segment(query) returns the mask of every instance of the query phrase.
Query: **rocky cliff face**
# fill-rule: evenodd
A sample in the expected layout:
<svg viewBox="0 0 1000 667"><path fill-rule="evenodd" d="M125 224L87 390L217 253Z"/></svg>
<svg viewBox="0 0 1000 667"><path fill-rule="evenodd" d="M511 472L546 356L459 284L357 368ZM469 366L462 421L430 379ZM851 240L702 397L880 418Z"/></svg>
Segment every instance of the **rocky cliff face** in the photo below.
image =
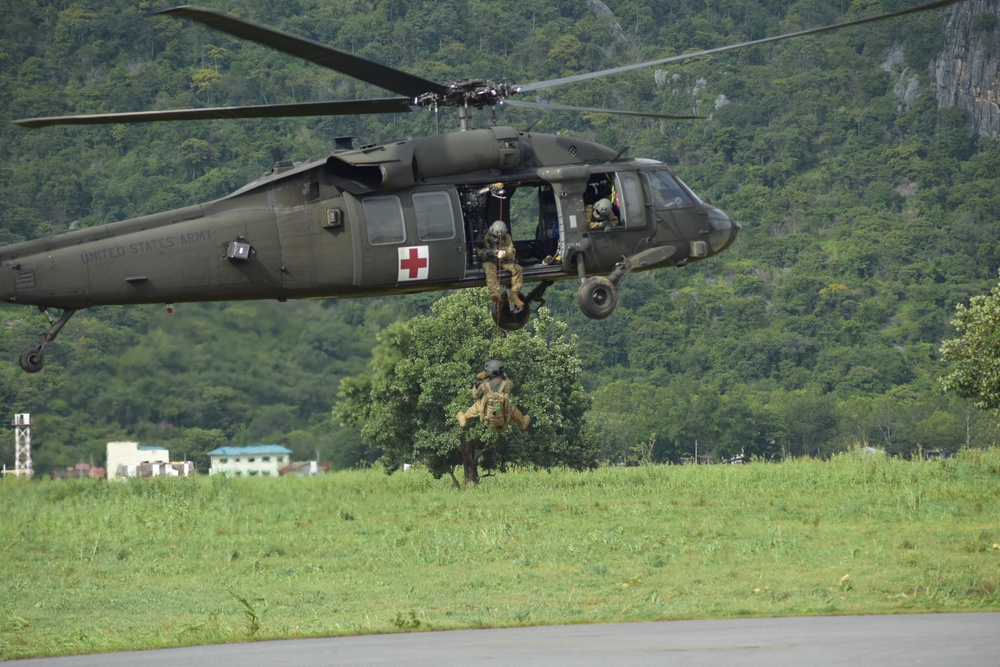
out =
<svg viewBox="0 0 1000 667"><path fill-rule="evenodd" d="M970 111L974 130L981 135L1000 135L1000 0L967 0L953 7L947 25L943 51L933 65L936 83L936 96L939 107L960 106Z"/></svg>

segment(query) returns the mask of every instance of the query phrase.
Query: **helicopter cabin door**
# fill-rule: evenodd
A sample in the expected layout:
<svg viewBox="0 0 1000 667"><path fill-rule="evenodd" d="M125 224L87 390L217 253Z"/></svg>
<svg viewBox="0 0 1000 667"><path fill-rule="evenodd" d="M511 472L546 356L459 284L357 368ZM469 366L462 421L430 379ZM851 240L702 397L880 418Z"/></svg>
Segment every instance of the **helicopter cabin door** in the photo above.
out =
<svg viewBox="0 0 1000 667"><path fill-rule="evenodd" d="M361 288L395 286L399 292L422 291L422 285L440 284L463 278L465 270L465 240L457 191L453 188L428 187L412 189L392 194L374 194L358 198L351 197L352 219L359 221L359 233L354 235L355 255L354 284Z"/></svg>

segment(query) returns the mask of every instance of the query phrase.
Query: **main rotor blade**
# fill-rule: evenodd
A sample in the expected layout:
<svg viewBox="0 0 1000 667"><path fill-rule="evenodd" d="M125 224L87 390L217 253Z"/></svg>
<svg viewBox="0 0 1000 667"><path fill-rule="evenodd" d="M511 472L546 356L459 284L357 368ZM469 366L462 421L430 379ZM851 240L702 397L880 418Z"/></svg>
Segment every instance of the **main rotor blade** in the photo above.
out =
<svg viewBox="0 0 1000 667"><path fill-rule="evenodd" d="M35 128L56 125L82 125L166 121L261 118L342 115L411 112L411 107L409 98L382 98L378 99L268 105L136 112L33 118L11 121L17 125L28 128Z"/></svg>
<svg viewBox="0 0 1000 667"><path fill-rule="evenodd" d="M656 118L664 119L695 120L705 119L705 116L686 116L655 113L630 111L601 108L589 108L556 104L527 102L519 100L505 99L500 104L515 107L549 110L556 110L580 112Z"/></svg>
<svg viewBox="0 0 1000 667"><path fill-rule="evenodd" d="M941 0L908 9L816 28L808 29L773 37L766 38L695 52L614 68L518 86L515 88L519 92L526 92L625 72L724 52L741 48L769 43L888 19L909 14L938 9L964 1L965 0Z"/></svg>
<svg viewBox="0 0 1000 667"><path fill-rule="evenodd" d="M449 90L446 86L333 48L312 40L273 29L266 26L210 9L192 6L183 6L160 11L155 13L182 17L199 22L211 28L262 44L388 90L414 98L429 92L444 94Z"/></svg>

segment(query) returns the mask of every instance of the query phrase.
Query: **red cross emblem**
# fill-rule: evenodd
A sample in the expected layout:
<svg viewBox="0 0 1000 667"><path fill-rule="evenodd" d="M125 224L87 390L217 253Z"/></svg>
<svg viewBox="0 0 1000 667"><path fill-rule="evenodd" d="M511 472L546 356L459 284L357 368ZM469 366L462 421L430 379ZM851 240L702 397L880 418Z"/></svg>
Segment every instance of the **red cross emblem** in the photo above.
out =
<svg viewBox="0 0 1000 667"><path fill-rule="evenodd" d="M402 247L398 248L399 265L398 272L398 282L416 280L427 280L429 272L429 246L420 246Z"/></svg>

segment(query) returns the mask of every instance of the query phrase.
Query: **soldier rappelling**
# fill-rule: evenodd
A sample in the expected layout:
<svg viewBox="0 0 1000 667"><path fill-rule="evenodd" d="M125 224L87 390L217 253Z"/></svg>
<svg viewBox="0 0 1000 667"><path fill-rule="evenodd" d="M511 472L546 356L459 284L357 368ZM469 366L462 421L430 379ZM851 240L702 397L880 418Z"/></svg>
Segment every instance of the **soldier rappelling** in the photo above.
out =
<svg viewBox="0 0 1000 667"><path fill-rule="evenodd" d="M476 402L468 410L458 413L457 420L461 427L465 428L471 419L480 418L483 424L499 432L503 432L508 428L509 422L513 422L519 426L522 431L526 431L530 424L531 418L520 411L510 399L510 394L513 389L513 382L506 374L501 361L494 359L486 362L483 370L478 374L472 388L473 396Z"/></svg>

